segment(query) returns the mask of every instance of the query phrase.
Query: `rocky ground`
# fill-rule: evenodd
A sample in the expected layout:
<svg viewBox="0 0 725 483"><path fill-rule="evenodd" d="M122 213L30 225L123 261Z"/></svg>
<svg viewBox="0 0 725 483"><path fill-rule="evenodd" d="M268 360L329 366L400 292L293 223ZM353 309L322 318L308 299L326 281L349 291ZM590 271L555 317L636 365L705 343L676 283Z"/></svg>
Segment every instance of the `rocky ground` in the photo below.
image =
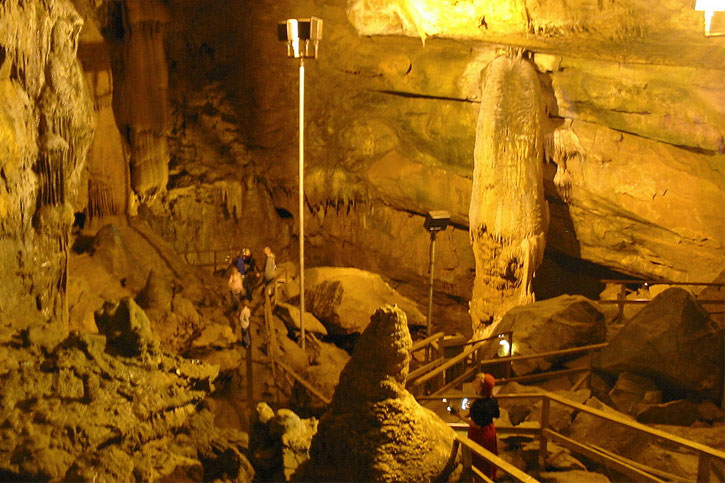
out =
<svg viewBox="0 0 725 483"><path fill-rule="evenodd" d="M425 318L411 302L374 274L351 268L313 268L307 277L306 350L299 348L298 288L292 266L280 261L280 274L284 273L270 327L265 326L261 290L256 291L252 304L252 349L242 349L235 329L235 312L222 275L189 265L145 225L119 222L77 234L69 262L70 336L48 350L41 331L22 331L0 344L2 381L0 475L5 479L204 480L218 478L240 481L289 479L312 453L318 459L296 475L303 479L318 473L330 474L328 446L314 438L341 438L345 429L364 423L346 401L372 397L381 408L374 414L408 413L407 423L443 437L428 410L423 411L404 388L410 356L404 370L395 357L381 359L384 347L399 347L399 337L424 323ZM618 347L612 356L605 352L591 388L572 392L573 378L561 378L541 383L541 387L578 402L641 421L713 447L722 447L723 414L713 396L718 390L703 374L684 384L672 384L701 366L674 343L688 333L702 334L700 357L717 358L719 326L706 317L691 295L679 289L666 290L623 326L612 324L613 312L602 312L597 303L581 296L563 296L514 309L505 316L496 330L513 330L516 353L521 355L606 341ZM697 457L634 436L612 432L607 436L588 416L565 410L554 414L551 424L561 431L604 446L617 442L617 451L628 457L642 445L647 445L646 464L668 459L666 470L690 477L696 472ZM581 477L618 479L593 463L554 446L544 481ZM503 458L533 472L537 441L501 436ZM400 317L389 314L371 320L364 315L389 302L405 308L405 331L372 330L378 335L362 337L368 327L400 323ZM533 424L538 416L537 407L503 403L502 423ZM583 359L550 359L538 364L520 363L513 368L517 375L584 364ZM665 347L668 357L657 365L661 372L642 371L639 348L652 346ZM324 412L326 404L270 362L275 357L309 382L338 409ZM537 388L513 383L500 388L501 394L532 391ZM395 380L397 403L378 401L379 390L390 391ZM670 322L662 332L640 329L664 318ZM399 447L404 436L390 434L386 444ZM385 467L400 477L404 470L388 460ZM379 375L381 388L368 387L372 373ZM340 376L346 378L342 394L337 389ZM392 364L388 369L378 367L383 359ZM358 468L373 475L381 469ZM354 438L362 452L366 445Z"/></svg>

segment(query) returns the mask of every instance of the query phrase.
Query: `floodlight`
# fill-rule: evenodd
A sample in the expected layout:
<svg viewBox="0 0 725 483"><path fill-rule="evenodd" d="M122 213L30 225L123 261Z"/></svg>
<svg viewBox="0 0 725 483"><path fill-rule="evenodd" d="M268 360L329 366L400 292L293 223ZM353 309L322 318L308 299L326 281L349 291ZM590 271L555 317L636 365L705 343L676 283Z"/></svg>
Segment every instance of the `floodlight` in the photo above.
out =
<svg viewBox="0 0 725 483"><path fill-rule="evenodd" d="M440 210L436 211L430 211L428 212L424 222L424 227L429 231L440 231L445 229L448 225L450 221L450 215L447 211Z"/></svg>

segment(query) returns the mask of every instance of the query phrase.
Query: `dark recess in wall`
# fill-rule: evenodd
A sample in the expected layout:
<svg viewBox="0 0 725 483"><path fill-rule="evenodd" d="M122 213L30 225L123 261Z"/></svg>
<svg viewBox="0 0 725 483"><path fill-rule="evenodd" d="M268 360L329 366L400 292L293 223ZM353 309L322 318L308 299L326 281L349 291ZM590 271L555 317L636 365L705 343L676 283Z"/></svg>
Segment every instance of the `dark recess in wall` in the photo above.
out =
<svg viewBox="0 0 725 483"><path fill-rule="evenodd" d="M537 269L533 284L533 289L537 300L552 298L564 294L577 294L596 300L605 287L601 280L606 279L634 279L634 278L598 264L572 257L554 250L546 250L542 265Z"/></svg>

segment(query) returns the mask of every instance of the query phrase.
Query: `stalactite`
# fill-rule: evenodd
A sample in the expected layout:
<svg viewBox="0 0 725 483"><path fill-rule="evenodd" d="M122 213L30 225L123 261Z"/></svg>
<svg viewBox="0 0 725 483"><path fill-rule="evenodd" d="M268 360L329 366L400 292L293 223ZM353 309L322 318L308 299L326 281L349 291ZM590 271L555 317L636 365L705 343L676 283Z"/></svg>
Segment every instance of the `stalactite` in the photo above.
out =
<svg viewBox="0 0 725 483"><path fill-rule="evenodd" d="M124 0L123 4L125 37L124 42L124 71L119 96L117 111L121 126L128 134L128 141L131 147L131 180L133 189L142 196L151 195L165 189L168 178L168 162L167 135L169 115L168 86L168 76L163 41L164 28L171 19L164 3L158 0Z"/></svg>
<svg viewBox="0 0 725 483"><path fill-rule="evenodd" d="M497 321L511 307L533 301L531 284L534 273L543 257L548 219L548 208L544 197L542 172L544 144L542 125L544 121L544 103L535 69L530 62L523 59L520 51L509 53L496 59L486 68L476 137L472 195L469 214L471 239L476 263L476 276L470 310L474 325L474 331L481 332L485 324Z"/></svg>
<svg viewBox="0 0 725 483"><path fill-rule="evenodd" d="M222 181L217 183L216 184L216 192L219 198L218 200L215 200L215 204L223 204L227 212L235 219L241 219L243 212L244 189L243 184L237 181Z"/></svg>

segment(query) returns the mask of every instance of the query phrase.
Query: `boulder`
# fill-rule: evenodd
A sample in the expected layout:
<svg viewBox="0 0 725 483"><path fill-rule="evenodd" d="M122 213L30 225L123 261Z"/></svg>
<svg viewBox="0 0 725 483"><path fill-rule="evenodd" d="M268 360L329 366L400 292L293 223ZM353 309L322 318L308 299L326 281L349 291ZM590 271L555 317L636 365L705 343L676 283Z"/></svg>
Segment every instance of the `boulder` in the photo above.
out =
<svg viewBox="0 0 725 483"><path fill-rule="evenodd" d="M209 347L210 348L223 348L231 346L237 339L229 326L215 323L210 323L203 328L199 337L193 340L192 345L193 348Z"/></svg>
<svg viewBox="0 0 725 483"><path fill-rule="evenodd" d="M457 479L461 465L451 458L455 432L432 412L422 407L405 388L409 367L412 342L404 312L396 307L387 305L377 310L359 339L352 357L343 370L330 407L322 417L310 448L310 459L300 467L292 479L299 481L440 481Z"/></svg>
<svg viewBox="0 0 725 483"><path fill-rule="evenodd" d="M685 426L691 426L698 418L699 414L696 407L691 401L685 400L678 400L661 404L649 405L637 413L636 417L637 421L647 424L659 424Z"/></svg>
<svg viewBox="0 0 725 483"><path fill-rule="evenodd" d="M173 285L171 281L161 276L157 271L152 269L150 270L143 288L138 294L135 299L138 305L144 309L158 309L163 311L167 311L171 310L171 306L174 295Z"/></svg>
<svg viewBox="0 0 725 483"><path fill-rule="evenodd" d="M299 311L299 307L278 301L275 308L275 313L285 324L289 330L300 332ZM327 330L323 324L312 314L306 311L304 315L305 331L323 336L327 336Z"/></svg>
<svg viewBox="0 0 725 483"><path fill-rule="evenodd" d="M278 343L279 357L296 372L308 381L327 398L331 398L338 383L340 373L350 357L348 353L338 347L334 344L321 341L313 333L306 333L305 351L298 344L287 336L287 328L278 317L272 317L273 329L276 333L276 339ZM322 409L323 403L316 397L308 393L309 392L295 380L293 394L293 401L300 406Z"/></svg>
<svg viewBox="0 0 725 483"><path fill-rule="evenodd" d="M553 430L561 433L567 430L574 416L578 410L561 404L551 403L549 413L549 425ZM582 389L575 391L553 391L553 393L575 403L582 404L591 397L591 391L588 389ZM531 407L531 412L525 421L531 422L540 421L542 404L540 400L534 404L530 404L536 400L528 400Z"/></svg>
<svg viewBox="0 0 725 483"><path fill-rule="evenodd" d="M654 403L660 402L661 398L661 390L658 397L656 396L658 389L656 385L650 380L644 377L628 373L621 373L608 395L610 399L618 410L631 415L635 415L638 412L640 404L645 402Z"/></svg>
<svg viewBox="0 0 725 483"><path fill-rule="evenodd" d="M510 420L513 425L517 425L528 418L532 411L533 406L532 402L536 400L535 398L525 399L511 398L513 399L499 399L499 404L501 409L506 409L509 414ZM525 386L516 382L510 382L501 386L497 394L517 394L536 393L541 392L541 389L535 386Z"/></svg>
<svg viewBox="0 0 725 483"><path fill-rule="evenodd" d="M156 352L159 348L159 342L153 335L150 322L143 310L128 296L117 303L106 302L101 310L96 312L95 319L100 333L107 337L109 346L119 354L127 356L135 356L149 352Z"/></svg>
<svg viewBox="0 0 725 483"><path fill-rule="evenodd" d="M592 301L580 295L563 295L558 297L514 308L508 311L491 332L496 333L513 331L514 355L520 356L599 343L603 341L605 328L603 315ZM517 376L550 369L557 362L567 360L572 357L557 356L549 358L515 362L511 365ZM485 357L494 357L498 350L497 340L484 346Z"/></svg>
<svg viewBox="0 0 725 483"><path fill-rule="evenodd" d="M256 410L253 416L252 433L249 447L255 466L260 469L259 477L263 479L270 479L274 481L287 481L301 463L308 459L311 440L317 429L317 418L303 419L289 409L279 409L276 414L265 402L257 404Z"/></svg>
<svg viewBox="0 0 725 483"><path fill-rule="evenodd" d="M697 409L699 417L699 419L710 423L723 421L723 412L713 401L705 400L697 405Z"/></svg>
<svg viewBox="0 0 725 483"><path fill-rule="evenodd" d="M141 265L131 251L128 246L121 230L116 226L112 224L108 224L99 229L92 243L91 252L93 259L97 260L108 272L125 284L130 285L134 285L143 283L143 275L140 269Z"/></svg>
<svg viewBox="0 0 725 483"><path fill-rule="evenodd" d="M567 433L568 437L580 442L595 445L627 458L671 474L681 475L683 479L696 480L697 464L697 455L666 441L662 441L657 437L627 427L584 412L579 411L574 418ZM591 398L585 404L620 419L634 421L631 417L605 405L595 398ZM670 433L669 428L664 430Z"/></svg>
<svg viewBox="0 0 725 483"><path fill-rule="evenodd" d="M696 392L716 401L722 397L724 373L725 343L725 331L716 326L689 292L679 288L670 288L656 297L622 328L617 335L601 353L601 368L610 373L628 372L651 378L666 393Z"/></svg>
<svg viewBox="0 0 725 483"><path fill-rule="evenodd" d="M406 314L410 325L424 326L427 321L414 302L403 296L384 282L380 275L354 268L319 267L305 270L305 293L307 309L323 323L331 335L342 336L362 332L368 324L371 314L379 307L385 304L397 304Z"/></svg>

